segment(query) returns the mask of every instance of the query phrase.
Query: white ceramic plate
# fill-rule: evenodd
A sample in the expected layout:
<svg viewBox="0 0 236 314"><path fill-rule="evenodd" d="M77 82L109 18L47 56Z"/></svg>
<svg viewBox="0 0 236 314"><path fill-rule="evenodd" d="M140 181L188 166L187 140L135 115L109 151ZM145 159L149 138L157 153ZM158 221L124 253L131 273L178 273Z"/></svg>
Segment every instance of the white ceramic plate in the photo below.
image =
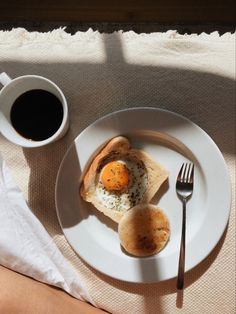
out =
<svg viewBox="0 0 236 314"><path fill-rule="evenodd" d="M221 237L228 221L231 199L231 187L226 165L221 153L213 141L203 130L186 118L168 111L152 108L132 108L110 114L98 120L88 127L76 138L63 159L58 174L56 186L56 204L58 217L65 236L77 254L90 265L101 272L118 279L131 282L155 282L172 278L177 275L177 270L181 230L182 208L181 202L176 195L175 184L178 172L183 162L190 160L195 163L195 178L194 193L187 205L186 262L186 271L190 270L205 258L213 249ZM84 173L92 158L101 147L113 137L118 135L125 135L130 139L132 147L141 148L166 167L170 172L169 182L161 192L154 202L165 211L170 220L171 230L171 237L167 245L160 253L150 257L140 258L130 256L121 249L116 224L81 199L79 192L79 185Z"/></svg>

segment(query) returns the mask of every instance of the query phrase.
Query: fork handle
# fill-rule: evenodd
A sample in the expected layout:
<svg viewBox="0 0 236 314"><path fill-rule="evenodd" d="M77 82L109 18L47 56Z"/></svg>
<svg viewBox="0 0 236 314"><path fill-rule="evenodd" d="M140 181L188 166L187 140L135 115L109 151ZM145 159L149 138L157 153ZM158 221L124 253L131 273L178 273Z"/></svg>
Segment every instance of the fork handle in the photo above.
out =
<svg viewBox="0 0 236 314"><path fill-rule="evenodd" d="M182 203L183 205L182 227L181 239L180 248L179 261L178 270L177 285L177 289L181 290L184 286L184 281L185 263L185 243L186 225L186 205L187 199L183 199Z"/></svg>

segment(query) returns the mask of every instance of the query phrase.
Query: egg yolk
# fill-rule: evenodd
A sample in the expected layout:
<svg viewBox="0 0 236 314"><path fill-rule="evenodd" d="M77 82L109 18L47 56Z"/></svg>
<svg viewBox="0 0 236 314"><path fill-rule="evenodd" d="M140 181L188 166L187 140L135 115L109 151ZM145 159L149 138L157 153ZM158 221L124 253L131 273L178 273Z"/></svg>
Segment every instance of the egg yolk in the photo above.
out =
<svg viewBox="0 0 236 314"><path fill-rule="evenodd" d="M129 171L125 164L119 161L111 161L104 166L101 173L101 180L104 187L108 190L121 190L127 186L129 182Z"/></svg>

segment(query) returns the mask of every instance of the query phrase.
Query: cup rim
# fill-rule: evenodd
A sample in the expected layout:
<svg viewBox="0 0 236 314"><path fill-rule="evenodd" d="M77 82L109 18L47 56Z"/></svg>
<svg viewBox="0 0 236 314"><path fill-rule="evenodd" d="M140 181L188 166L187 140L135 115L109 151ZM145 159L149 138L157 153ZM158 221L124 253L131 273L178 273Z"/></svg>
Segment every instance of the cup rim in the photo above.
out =
<svg viewBox="0 0 236 314"><path fill-rule="evenodd" d="M31 74L27 74L29 75L24 75L11 79L11 81L7 84L2 87L0 91L0 96L4 89L6 88L14 82L18 81L18 80L34 78L39 79L46 81L52 85L59 93L61 97L62 100L59 101L61 102L63 109L63 118L60 126L56 132L52 135L44 140L38 141L33 141L26 138L22 136L16 131L17 132L17 136L22 139L24 143L21 142L16 140L16 138L11 138L6 134L0 130L3 135L10 141L14 143L23 147L38 147L46 145L55 141L55 140L60 138L60 135L66 127L66 124L68 124L68 106L67 101L64 94L58 85L51 80L43 76Z"/></svg>

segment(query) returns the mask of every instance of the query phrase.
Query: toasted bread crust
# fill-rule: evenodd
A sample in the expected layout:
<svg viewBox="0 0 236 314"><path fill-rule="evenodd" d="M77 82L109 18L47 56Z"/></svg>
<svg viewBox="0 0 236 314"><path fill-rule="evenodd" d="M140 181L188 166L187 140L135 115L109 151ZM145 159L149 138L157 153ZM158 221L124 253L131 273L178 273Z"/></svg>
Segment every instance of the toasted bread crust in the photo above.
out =
<svg viewBox="0 0 236 314"><path fill-rule="evenodd" d="M84 177L80 190L81 195L86 201L90 201L90 200L95 189L95 185L94 184L96 177L97 170L100 165L100 164L104 158L112 152L114 151L121 152L125 152L129 149L130 145L128 139L124 137L120 136L118 136L109 141L106 146L102 149L94 159L91 164L87 172Z"/></svg>
<svg viewBox="0 0 236 314"><path fill-rule="evenodd" d="M127 252L135 256L149 256L154 254L162 250L165 246L169 238L170 234L170 227L168 218L162 210L150 204L140 204L130 209L124 214L119 223L118 230L120 240L123 247Z"/></svg>
<svg viewBox="0 0 236 314"><path fill-rule="evenodd" d="M168 177L168 173L165 168L155 161L145 152L141 150L135 149L130 148L130 144L127 138L122 136L118 136L109 141L107 145L102 149L94 159L91 164L87 172L84 177L80 190L81 195L84 200L93 204L98 210L102 212L113 220L118 223L122 217L126 210L124 211L118 211L113 209L109 209L104 207L100 200L96 199L95 195L97 171L104 158L113 152L117 152L121 154L127 154L131 157L136 158L143 161L147 171L149 184L145 193L142 200L142 203L146 203L150 202L162 184Z"/></svg>

